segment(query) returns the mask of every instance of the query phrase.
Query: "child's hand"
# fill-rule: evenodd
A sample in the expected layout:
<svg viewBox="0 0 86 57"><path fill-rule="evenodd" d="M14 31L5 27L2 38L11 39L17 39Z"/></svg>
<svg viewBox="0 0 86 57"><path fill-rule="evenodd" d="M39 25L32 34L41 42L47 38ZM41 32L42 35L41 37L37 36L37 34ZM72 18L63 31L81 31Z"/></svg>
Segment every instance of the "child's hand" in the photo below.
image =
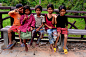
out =
<svg viewBox="0 0 86 57"><path fill-rule="evenodd" d="M37 27L36 32L39 31L39 27L38 29Z"/></svg>
<svg viewBox="0 0 86 57"><path fill-rule="evenodd" d="M51 29L53 28L49 26L49 29Z"/></svg>
<svg viewBox="0 0 86 57"><path fill-rule="evenodd" d="M27 18L25 13L24 17L25 15L24 19L26 20Z"/></svg>
<svg viewBox="0 0 86 57"><path fill-rule="evenodd" d="M19 10L18 9L14 9L16 10L14 11L19 13Z"/></svg>
<svg viewBox="0 0 86 57"><path fill-rule="evenodd" d="M31 32L33 29L31 26L30 28Z"/></svg>

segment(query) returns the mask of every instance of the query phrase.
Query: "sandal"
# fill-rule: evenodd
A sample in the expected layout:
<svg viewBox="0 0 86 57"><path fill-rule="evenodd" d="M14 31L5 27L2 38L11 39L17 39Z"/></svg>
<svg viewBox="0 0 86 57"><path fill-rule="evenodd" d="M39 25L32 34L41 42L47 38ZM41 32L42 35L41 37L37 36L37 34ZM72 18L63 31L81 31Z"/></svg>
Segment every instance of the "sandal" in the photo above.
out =
<svg viewBox="0 0 86 57"><path fill-rule="evenodd" d="M68 52L67 49L65 49L63 48L65 54L69 53Z"/></svg>
<svg viewBox="0 0 86 57"><path fill-rule="evenodd" d="M17 41L13 40L13 43L9 45L8 45L6 49L9 49L13 47L16 42Z"/></svg>
<svg viewBox="0 0 86 57"><path fill-rule="evenodd" d="M26 46L23 44L25 43L21 44L21 48L22 47Z"/></svg>
<svg viewBox="0 0 86 57"><path fill-rule="evenodd" d="M6 49L10 49L13 45L14 44L9 44L11 45L8 45Z"/></svg>
<svg viewBox="0 0 86 57"><path fill-rule="evenodd" d="M54 52L56 52L56 48L54 48Z"/></svg>

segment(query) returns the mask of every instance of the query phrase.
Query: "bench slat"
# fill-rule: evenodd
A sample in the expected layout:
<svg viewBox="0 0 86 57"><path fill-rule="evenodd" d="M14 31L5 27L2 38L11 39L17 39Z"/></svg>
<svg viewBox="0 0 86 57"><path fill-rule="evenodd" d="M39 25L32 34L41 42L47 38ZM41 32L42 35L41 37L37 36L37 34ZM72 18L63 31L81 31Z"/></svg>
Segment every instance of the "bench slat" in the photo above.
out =
<svg viewBox="0 0 86 57"><path fill-rule="evenodd" d="M68 34L80 35L86 35L86 30L76 29L68 29L69 33L68 31Z"/></svg>

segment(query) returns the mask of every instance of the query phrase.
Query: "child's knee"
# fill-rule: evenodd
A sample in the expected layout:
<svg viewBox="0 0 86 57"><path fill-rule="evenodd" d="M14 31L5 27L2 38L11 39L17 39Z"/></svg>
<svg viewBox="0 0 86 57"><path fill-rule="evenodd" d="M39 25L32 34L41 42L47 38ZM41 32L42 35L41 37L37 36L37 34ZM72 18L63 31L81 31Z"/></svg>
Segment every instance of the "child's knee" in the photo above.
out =
<svg viewBox="0 0 86 57"><path fill-rule="evenodd" d="M8 28L8 33L11 33L13 31L9 29Z"/></svg>
<svg viewBox="0 0 86 57"><path fill-rule="evenodd" d="M65 34L64 37L65 38L69 37Z"/></svg>
<svg viewBox="0 0 86 57"><path fill-rule="evenodd" d="M59 38L61 34L58 32L58 36Z"/></svg>
<svg viewBox="0 0 86 57"><path fill-rule="evenodd" d="M18 30L18 33L20 33L20 30Z"/></svg>

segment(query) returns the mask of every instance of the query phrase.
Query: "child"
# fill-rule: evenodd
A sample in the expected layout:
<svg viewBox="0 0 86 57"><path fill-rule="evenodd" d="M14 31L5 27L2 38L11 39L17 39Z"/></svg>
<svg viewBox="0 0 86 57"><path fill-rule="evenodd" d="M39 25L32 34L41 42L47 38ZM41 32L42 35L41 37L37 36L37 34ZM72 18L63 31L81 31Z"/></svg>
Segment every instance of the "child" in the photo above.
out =
<svg viewBox="0 0 86 57"><path fill-rule="evenodd" d="M67 33L68 28L68 21L66 16L65 15L66 11L66 7L64 6L60 6L59 9L59 13L60 13L57 17L56 19L55 17L55 23L57 28L58 36L56 40L55 47L57 46L57 43L59 39L60 35L60 34L64 34L64 45L63 49L65 54L69 53L68 52L66 48L67 40L68 31Z"/></svg>
<svg viewBox="0 0 86 57"><path fill-rule="evenodd" d="M55 18L52 13L53 13L54 9L54 6L52 4L48 4L47 8L48 14L45 14L45 19L46 21L45 26L45 30L47 30L49 40L50 44L50 48L53 53L54 51L53 46L55 39L53 36L54 33L55 35L56 36L57 36L57 32L54 26L54 18ZM56 37L56 38L57 38L58 37Z"/></svg>
<svg viewBox="0 0 86 57"><path fill-rule="evenodd" d="M21 38L22 38L25 45L25 51L28 51L28 48L26 42L27 39L31 39L31 32L35 26L35 19L33 15L32 13L31 15L31 10L29 6L25 6L24 8L24 12L25 14L21 16L20 21L21 25L20 28L21 34Z"/></svg>
<svg viewBox="0 0 86 57"><path fill-rule="evenodd" d="M20 18L23 13L23 5L21 4L17 4L16 7L17 9L14 10L9 12L8 15L9 15L14 18L14 21L12 26L10 26L12 27L8 29L8 32L9 44L6 49L12 48L11 47L15 44L13 43L12 42L11 38L12 40L11 36L12 36L11 32L15 32L19 33L19 29L20 25L21 26L20 22ZM21 39L20 40L20 44L23 45ZM20 34L19 34L19 38L20 38Z"/></svg>
<svg viewBox="0 0 86 57"><path fill-rule="evenodd" d="M44 21L45 23L45 19L44 16L41 15L42 9L43 8L39 5L38 4L35 8L36 15L34 15L36 23L35 25L35 29L33 31L33 35L30 45L32 45L33 40L36 35L37 37L37 32L39 35L36 45L38 45L40 41L43 36L43 31L44 33L43 26L42 28Z"/></svg>

